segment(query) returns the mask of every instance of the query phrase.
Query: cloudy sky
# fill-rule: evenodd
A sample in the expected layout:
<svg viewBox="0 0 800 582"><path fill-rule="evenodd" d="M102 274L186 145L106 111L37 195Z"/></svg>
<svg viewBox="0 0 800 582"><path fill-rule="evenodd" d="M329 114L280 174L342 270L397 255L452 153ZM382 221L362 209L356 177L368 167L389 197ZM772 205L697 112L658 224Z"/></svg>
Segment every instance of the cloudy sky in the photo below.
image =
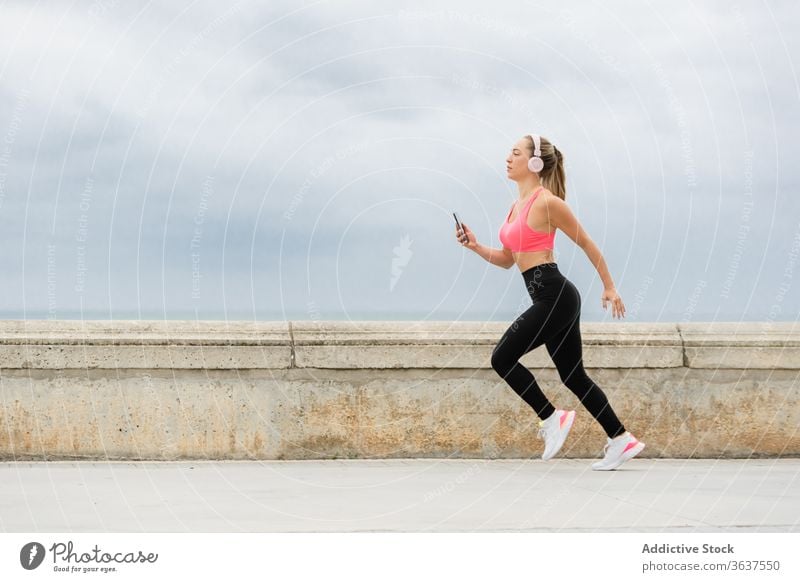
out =
<svg viewBox="0 0 800 582"><path fill-rule="evenodd" d="M800 113L798 10L794 2L592 2L549 4L460 2L254 2L136 3L98 0L93 2L5 2L0 20L0 244L4 281L0 312L2 318L377 319L510 320L530 303L519 270L497 268L455 243L451 213L456 210L486 246L500 247L497 232L518 190L505 176L505 156L518 137L535 131L549 137L566 156L567 202L604 254L628 311L626 321L797 321L800 308L800 173L797 162ZM586 257L564 233L557 233L556 262L583 294L583 321L612 320L599 304L603 285Z"/></svg>

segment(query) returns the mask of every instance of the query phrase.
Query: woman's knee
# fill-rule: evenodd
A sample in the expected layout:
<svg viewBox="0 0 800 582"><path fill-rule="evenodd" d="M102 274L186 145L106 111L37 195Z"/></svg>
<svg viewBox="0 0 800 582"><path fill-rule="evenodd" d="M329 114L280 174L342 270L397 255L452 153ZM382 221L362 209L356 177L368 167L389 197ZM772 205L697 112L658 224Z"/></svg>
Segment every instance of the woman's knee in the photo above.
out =
<svg viewBox="0 0 800 582"><path fill-rule="evenodd" d="M500 344L494 348L491 357L491 366L498 374L503 375L507 372L517 363L518 359L508 349L504 349Z"/></svg>

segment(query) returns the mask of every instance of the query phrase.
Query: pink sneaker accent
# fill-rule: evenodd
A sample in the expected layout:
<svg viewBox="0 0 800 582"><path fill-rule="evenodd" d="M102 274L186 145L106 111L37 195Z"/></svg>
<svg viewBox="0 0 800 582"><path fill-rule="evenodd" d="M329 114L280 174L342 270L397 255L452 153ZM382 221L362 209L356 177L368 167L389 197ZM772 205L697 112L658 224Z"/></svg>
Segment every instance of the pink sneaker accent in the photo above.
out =
<svg viewBox="0 0 800 582"><path fill-rule="evenodd" d="M629 450L637 445L639 441L635 439L634 440L627 444L623 451L623 454Z"/></svg>
<svg viewBox="0 0 800 582"><path fill-rule="evenodd" d="M562 430L569 416L569 412L567 411L563 411L561 415L560 422L560 428L561 426Z"/></svg>

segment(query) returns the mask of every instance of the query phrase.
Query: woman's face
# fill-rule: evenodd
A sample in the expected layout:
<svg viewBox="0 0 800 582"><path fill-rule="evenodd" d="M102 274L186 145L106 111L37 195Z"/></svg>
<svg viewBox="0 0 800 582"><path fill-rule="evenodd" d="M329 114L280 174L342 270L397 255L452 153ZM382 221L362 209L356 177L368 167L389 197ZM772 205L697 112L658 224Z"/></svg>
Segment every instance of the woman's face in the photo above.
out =
<svg viewBox="0 0 800 582"><path fill-rule="evenodd" d="M527 166L530 156L528 146L528 140L524 137L515 143L507 157L507 178L517 181L524 179L531 173Z"/></svg>

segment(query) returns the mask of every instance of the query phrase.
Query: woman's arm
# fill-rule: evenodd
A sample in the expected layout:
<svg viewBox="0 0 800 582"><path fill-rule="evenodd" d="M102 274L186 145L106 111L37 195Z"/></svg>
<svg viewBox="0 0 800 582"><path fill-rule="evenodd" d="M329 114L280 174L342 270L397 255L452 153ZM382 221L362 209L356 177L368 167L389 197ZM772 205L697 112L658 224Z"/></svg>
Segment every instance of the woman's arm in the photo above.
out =
<svg viewBox="0 0 800 582"><path fill-rule="evenodd" d="M465 232L461 233L456 227L456 236L458 241L465 247L476 252L480 256L492 264L508 269L516 263L510 250L504 247L501 249L497 249L486 247L477 242L476 237L466 224L461 222Z"/></svg>
<svg viewBox="0 0 800 582"><path fill-rule="evenodd" d="M604 258L599 249L584 230L564 201L556 196L548 196L546 200L551 226L555 226L567 234L576 244L582 248L602 279L604 288L601 298L601 303L604 310L610 304L612 308L612 317L625 317L625 306L615 287Z"/></svg>
<svg viewBox="0 0 800 582"><path fill-rule="evenodd" d="M496 249L484 246L476 242L476 247L472 249L480 256L492 264L508 269L515 264L513 257L510 250L504 247L501 249Z"/></svg>
<svg viewBox="0 0 800 582"><path fill-rule="evenodd" d="M560 229L576 243L583 250L598 273L606 290L614 289L615 286L602 253L580 224L565 201L555 196L548 196L546 200L551 225Z"/></svg>

